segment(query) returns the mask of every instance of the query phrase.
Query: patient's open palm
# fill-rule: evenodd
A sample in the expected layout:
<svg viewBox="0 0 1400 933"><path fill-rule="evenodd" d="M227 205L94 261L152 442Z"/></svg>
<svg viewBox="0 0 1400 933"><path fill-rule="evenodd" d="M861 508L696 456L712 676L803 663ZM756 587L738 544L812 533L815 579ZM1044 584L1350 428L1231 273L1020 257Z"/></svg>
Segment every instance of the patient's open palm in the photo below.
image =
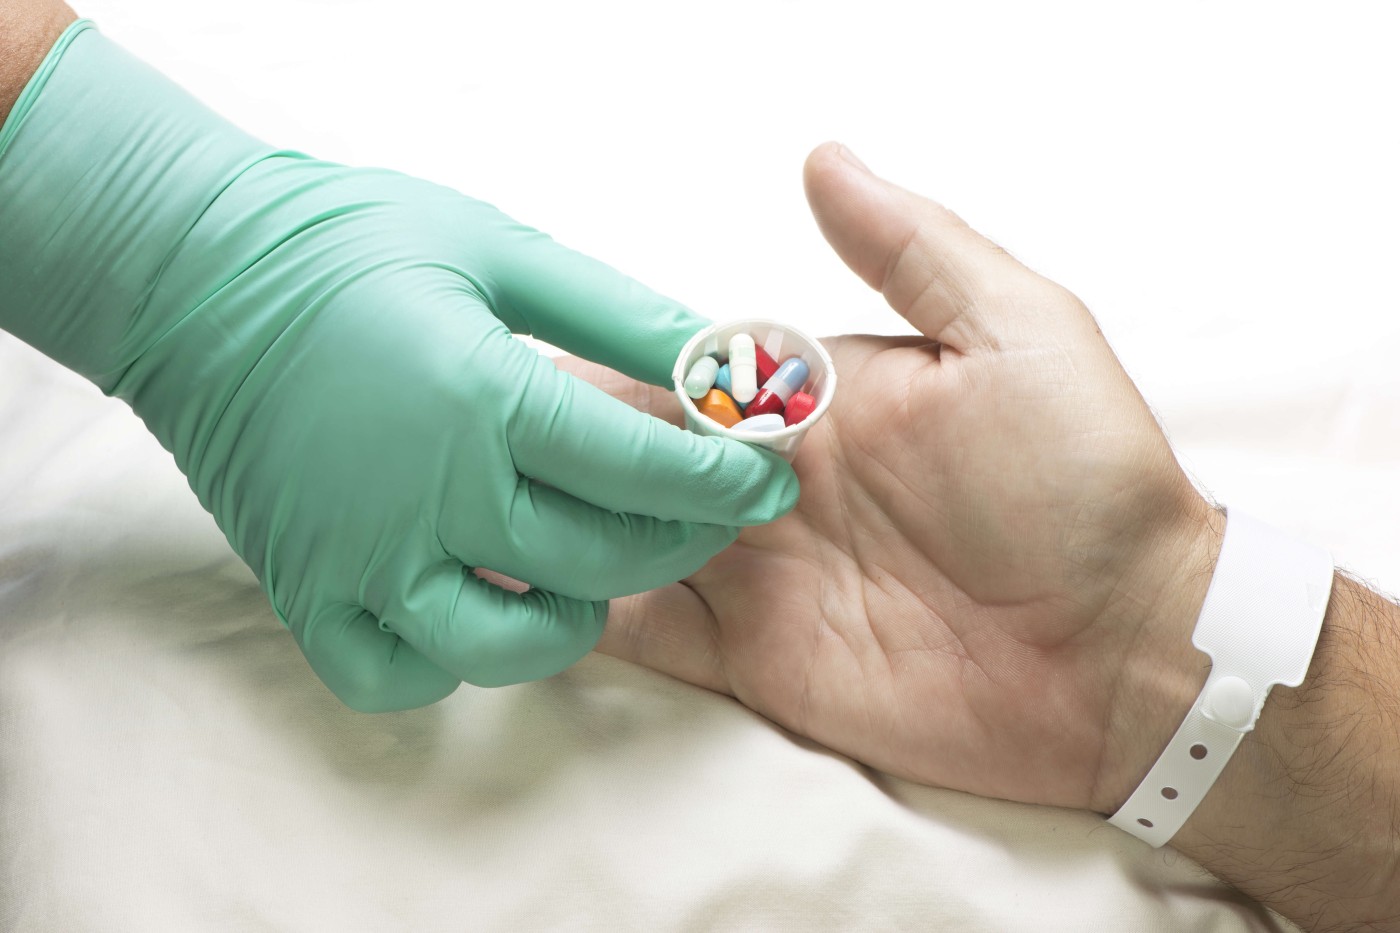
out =
<svg viewBox="0 0 1400 933"><path fill-rule="evenodd" d="M1210 565L1200 529L1210 513L1177 466L1154 419L1077 299L1015 263L941 208L869 175L835 147L823 147L808 163L809 196L824 231L842 257L927 337L843 337L828 341L841 388L826 418L811 431L794 464L803 484L799 507L777 523L745 530L737 542L684 583L615 602L601 649L732 695L784 726L881 769L920 781L1014 799L1108 809L1132 776L1122 777L1112 728L1117 673L1152 647L1139 644L1146 606L1178 601L1187 628L1203 590L1173 588L1184 564ZM678 421L679 410L666 394L572 361L566 364L639 406Z"/></svg>

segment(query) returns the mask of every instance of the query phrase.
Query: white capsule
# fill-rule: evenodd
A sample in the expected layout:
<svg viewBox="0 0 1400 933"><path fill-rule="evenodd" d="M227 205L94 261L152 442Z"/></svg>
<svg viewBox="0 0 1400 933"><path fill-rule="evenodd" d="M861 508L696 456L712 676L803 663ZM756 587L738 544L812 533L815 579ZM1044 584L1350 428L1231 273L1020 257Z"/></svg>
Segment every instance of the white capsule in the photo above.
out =
<svg viewBox="0 0 1400 933"><path fill-rule="evenodd" d="M753 400L758 392L755 344L753 338L747 334L739 333L730 338L728 366L729 364L733 398L741 404L746 404Z"/></svg>
<svg viewBox="0 0 1400 933"><path fill-rule="evenodd" d="M786 426L783 415L772 413L753 416L734 425L731 430L738 431L748 431L762 433L769 433L784 429Z"/></svg>
<svg viewBox="0 0 1400 933"><path fill-rule="evenodd" d="M718 361L709 356L701 356L692 366L685 378L684 383L685 390L692 399L700 399L714 386L719 367Z"/></svg>

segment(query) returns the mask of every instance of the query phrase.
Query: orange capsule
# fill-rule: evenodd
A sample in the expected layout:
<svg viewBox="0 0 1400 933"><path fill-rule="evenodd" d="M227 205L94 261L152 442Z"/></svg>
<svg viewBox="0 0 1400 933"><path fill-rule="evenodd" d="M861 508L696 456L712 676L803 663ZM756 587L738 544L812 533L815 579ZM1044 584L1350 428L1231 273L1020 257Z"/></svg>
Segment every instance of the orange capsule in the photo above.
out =
<svg viewBox="0 0 1400 933"><path fill-rule="evenodd" d="M720 389L712 389L694 403L700 413L726 428L732 427L744 418L735 401L730 396Z"/></svg>

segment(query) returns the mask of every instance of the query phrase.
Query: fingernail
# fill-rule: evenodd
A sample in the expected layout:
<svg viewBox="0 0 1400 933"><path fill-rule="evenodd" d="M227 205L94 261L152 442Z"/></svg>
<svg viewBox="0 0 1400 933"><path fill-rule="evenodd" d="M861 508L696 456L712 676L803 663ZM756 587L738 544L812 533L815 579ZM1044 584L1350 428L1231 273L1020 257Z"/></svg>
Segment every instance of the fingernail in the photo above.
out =
<svg viewBox="0 0 1400 933"><path fill-rule="evenodd" d="M869 168L847 147L843 144L839 144L839 153L844 160L867 174L873 174Z"/></svg>

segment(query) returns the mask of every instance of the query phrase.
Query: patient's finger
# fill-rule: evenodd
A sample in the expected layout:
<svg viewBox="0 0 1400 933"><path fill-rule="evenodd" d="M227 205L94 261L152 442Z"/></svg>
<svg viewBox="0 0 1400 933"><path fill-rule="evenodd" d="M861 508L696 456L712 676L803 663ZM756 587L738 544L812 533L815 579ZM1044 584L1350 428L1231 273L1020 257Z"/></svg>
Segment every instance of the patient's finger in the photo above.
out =
<svg viewBox="0 0 1400 933"><path fill-rule="evenodd" d="M1062 291L1032 272L943 206L874 175L840 144L828 143L815 150L807 160L804 177L808 199L822 233L844 262L871 287L881 290L889 304L925 335L959 351L1035 342L1057 327L1070 304L1062 300Z"/></svg>
<svg viewBox="0 0 1400 933"><path fill-rule="evenodd" d="M687 682L727 695L733 695L716 639L716 622L705 602L687 585L676 583L647 593L611 600L605 632L594 649L598 652L633 662Z"/></svg>
<svg viewBox="0 0 1400 933"><path fill-rule="evenodd" d="M635 663L719 693L732 694L715 638L716 622L706 603L689 587L679 582L643 594L612 599L606 625L595 651ZM576 357L566 356L553 360L562 371L586 381L635 408L676 425L684 423L680 405L673 392L638 381L599 364Z"/></svg>
<svg viewBox="0 0 1400 933"><path fill-rule="evenodd" d="M579 357L564 356L553 359L555 364L560 370L592 384L612 396L637 409L674 425L683 426L683 417L679 402L671 390L641 382L600 364Z"/></svg>

